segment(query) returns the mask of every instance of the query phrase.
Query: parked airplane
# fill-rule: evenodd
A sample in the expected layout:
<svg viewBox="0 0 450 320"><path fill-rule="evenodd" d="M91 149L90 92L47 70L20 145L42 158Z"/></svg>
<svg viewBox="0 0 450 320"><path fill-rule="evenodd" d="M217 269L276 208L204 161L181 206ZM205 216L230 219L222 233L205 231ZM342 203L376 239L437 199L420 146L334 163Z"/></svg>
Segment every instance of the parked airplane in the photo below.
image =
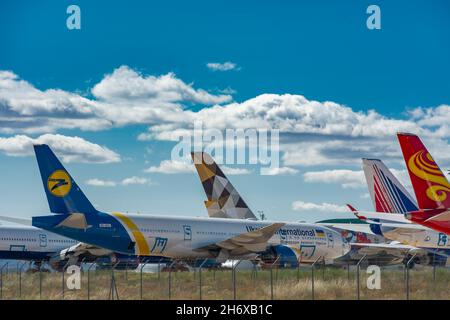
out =
<svg viewBox="0 0 450 320"><path fill-rule="evenodd" d="M191 154L207 198L205 204L209 217L221 217L225 218L257 220L256 217L226 176L209 154L201 152L196 152ZM399 244L386 244L384 238L371 232L369 224L361 223L357 219L355 224L348 221L323 221L317 222L318 225L325 226L340 233L343 238L351 245L351 251L344 256L335 260L334 263L339 263L344 264L358 262L364 255L367 261L373 261L374 263L393 264L402 262L406 254L411 251L412 247ZM288 256L281 256L278 260L281 265L289 264L289 260L293 260Z"/></svg>
<svg viewBox="0 0 450 320"><path fill-rule="evenodd" d="M279 255L292 257L292 263L314 261L319 258L329 262L347 253L350 248L340 234L326 227L311 224L258 221L222 218L199 218L125 214L116 212L111 214L97 211L47 145L35 145L35 151L44 187L51 211L56 215L33 217L32 221L34 226L86 243L125 254L144 256L163 256L173 258L215 258L221 263L229 258L242 259L258 257L266 261L273 260Z"/></svg>
<svg viewBox="0 0 450 320"><path fill-rule="evenodd" d="M52 262L56 260L59 262L63 259L59 258L65 255L65 251L69 248L75 245L77 241L43 230L34 227L14 226L8 226L2 225L0 228L0 259L36 261L39 266L41 262L53 260Z"/></svg>
<svg viewBox="0 0 450 320"><path fill-rule="evenodd" d="M36 267L40 268L43 263L48 263L53 269L60 269L67 264L75 264L83 262L91 262L95 261L100 257L110 260L113 264L119 261L126 263L128 267L137 266L138 261L134 258L119 254L115 254L109 250L104 249L78 242L78 241L44 230L31 226L15 225L2 225L0 228L0 259L15 260L33 261Z"/></svg>
<svg viewBox="0 0 450 320"><path fill-rule="evenodd" d="M405 217L413 222L450 235L450 184L418 136L407 133L398 133L398 137L404 158L418 203L419 210L412 211L405 213Z"/></svg>
<svg viewBox="0 0 450 320"><path fill-rule="evenodd" d="M413 223L404 217L405 213L418 210L415 201L406 189L381 160L375 159L363 159L363 167L370 196L376 212L361 212L348 205L351 211L360 219L370 223L371 229L375 232L391 240L423 249L427 250L429 260L443 260L443 256L448 257L450 254L450 245L445 234L437 232L429 228Z"/></svg>

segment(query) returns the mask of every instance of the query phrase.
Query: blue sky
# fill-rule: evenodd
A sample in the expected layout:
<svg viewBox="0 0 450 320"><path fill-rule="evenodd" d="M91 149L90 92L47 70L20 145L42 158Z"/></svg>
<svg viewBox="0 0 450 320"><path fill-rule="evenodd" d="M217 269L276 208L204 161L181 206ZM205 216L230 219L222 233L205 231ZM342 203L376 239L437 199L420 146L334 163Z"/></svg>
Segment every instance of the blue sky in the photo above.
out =
<svg viewBox="0 0 450 320"><path fill-rule="evenodd" d="M0 80L0 123L5 123L0 131L0 146L2 213L27 217L48 211L34 157L30 156L25 143L22 149L16 150L19 134L35 140L46 134L81 138L85 141L105 148L121 159L101 161L69 161L66 166L92 201L101 209L205 216L204 195L196 175L189 173L169 174L143 171L168 159L174 143L161 137L139 140L139 136L157 124L171 124L171 131L190 126L186 122L169 120L164 116L151 116L153 107L165 114L179 116L190 110L194 113L218 105L240 104L263 94L277 94L251 103L267 105L285 94L304 96L308 101L290 108L289 98L280 98L289 110L277 115L276 121L264 118L270 125L297 124L281 132L282 141L288 141L282 149L282 165L297 170L295 174L261 176L255 168L247 166L251 174L228 176L254 211L263 210L270 219L302 220L313 221L326 218L352 216L339 209L335 212L324 209L323 203L339 206L350 202L363 209L372 209L365 186L360 181L360 156L380 157L404 175L399 149L394 134L398 129L419 132L439 163L445 166L450 163L445 156L448 152L450 99L450 4L446 1L245 1L131 1L125 2L103 1L18 1L0 2L0 70L10 72ZM111 91L111 83L102 82L109 76L131 85L125 89L135 92L128 77L158 78L173 72L172 80L185 94L191 89L209 93L208 99L196 97L166 101L163 94L156 100L140 100L145 108L146 121L133 121L133 114L122 124L123 117L108 113L119 104L122 111L129 105L140 106L136 100L128 101L129 93ZM76 3L81 9L81 30L68 30L66 26L66 7ZM382 30L368 30L366 9L372 3L381 7ZM80 113L98 103L104 103L89 125L79 123ZM231 71L212 71L206 63L224 63L229 61L237 66ZM319 205L320 210L292 209L295 201ZM144 184L122 185L121 180L132 177L147 179ZM102 187L86 184L91 179L114 182L116 186ZM47 125L29 127L20 120L34 118ZM228 113L218 112L215 119L231 122ZM105 114L109 122L103 126L95 122ZM65 103L68 96L77 100L69 108ZM73 125L60 125L65 119L74 120ZM337 116L325 104L332 101ZM300 159L295 150L301 150L307 159ZM305 111L301 111L312 101L319 101ZM62 98L48 89L59 89ZM96 91L92 89L100 83L104 85ZM259 119L259 113L248 116ZM297 129L305 123L307 129Z"/></svg>

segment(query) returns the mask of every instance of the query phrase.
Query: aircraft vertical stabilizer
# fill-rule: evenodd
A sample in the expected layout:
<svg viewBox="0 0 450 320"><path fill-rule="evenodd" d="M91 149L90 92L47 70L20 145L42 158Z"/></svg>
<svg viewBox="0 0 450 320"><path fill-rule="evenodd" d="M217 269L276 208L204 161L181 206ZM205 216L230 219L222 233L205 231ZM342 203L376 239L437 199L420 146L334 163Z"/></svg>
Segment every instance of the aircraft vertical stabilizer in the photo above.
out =
<svg viewBox="0 0 450 320"><path fill-rule="evenodd" d="M49 147L48 145L34 145L34 148L44 188L48 201L51 212L59 214L80 213L92 213L97 211L93 206L67 171Z"/></svg>
<svg viewBox="0 0 450 320"><path fill-rule="evenodd" d="M414 200L405 188L380 159L362 159L363 163L363 168L370 195L376 212L395 213L404 213L419 210Z"/></svg>
<svg viewBox="0 0 450 320"><path fill-rule="evenodd" d="M196 152L191 154L197 171L208 200L204 202L210 217L232 218L239 219L257 219L240 195L230 182L222 171L209 154L202 152Z"/></svg>
<svg viewBox="0 0 450 320"><path fill-rule="evenodd" d="M418 136L406 133L398 133L398 138L408 170L418 203L420 209L441 209L450 208L450 184Z"/></svg>

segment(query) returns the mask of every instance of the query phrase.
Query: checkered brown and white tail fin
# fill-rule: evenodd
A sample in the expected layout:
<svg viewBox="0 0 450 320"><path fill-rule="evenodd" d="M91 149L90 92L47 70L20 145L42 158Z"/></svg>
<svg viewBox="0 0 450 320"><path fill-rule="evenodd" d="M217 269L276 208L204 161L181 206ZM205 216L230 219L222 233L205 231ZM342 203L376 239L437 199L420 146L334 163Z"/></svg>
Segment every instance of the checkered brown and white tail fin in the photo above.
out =
<svg viewBox="0 0 450 320"><path fill-rule="evenodd" d="M205 204L209 217L231 218L238 219L257 219L240 195L222 171L209 154L202 152L193 152L191 155L198 174L207 197Z"/></svg>

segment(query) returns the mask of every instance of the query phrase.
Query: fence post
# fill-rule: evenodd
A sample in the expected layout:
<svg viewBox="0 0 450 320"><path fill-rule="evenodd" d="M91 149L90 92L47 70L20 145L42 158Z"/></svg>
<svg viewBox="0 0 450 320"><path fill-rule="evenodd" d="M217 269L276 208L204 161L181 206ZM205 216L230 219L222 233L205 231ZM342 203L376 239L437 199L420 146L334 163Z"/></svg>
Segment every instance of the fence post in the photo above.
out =
<svg viewBox="0 0 450 320"><path fill-rule="evenodd" d="M143 269L147 263L148 262L144 262L141 266L140 271L140 299L143 300Z"/></svg>
<svg viewBox="0 0 450 320"><path fill-rule="evenodd" d="M242 260L238 260L238 262L236 264L232 265L232 273L233 289L233 300L236 300L236 270L237 266L241 263Z"/></svg>
<svg viewBox="0 0 450 320"><path fill-rule="evenodd" d="M20 261L18 261L16 265L16 275L17 281L19 284L19 289L18 291L20 291L20 278L19 271ZM15 288L17 289L17 287ZM17 291L16 292L17 295Z"/></svg>
<svg viewBox="0 0 450 320"><path fill-rule="evenodd" d="M208 261L208 259L204 259L204 261L200 264L199 271L199 300L202 300L202 268L204 264Z"/></svg>
<svg viewBox="0 0 450 320"><path fill-rule="evenodd" d="M349 282L350 279L350 264L348 261L347 266L347 276Z"/></svg>
<svg viewBox="0 0 450 320"><path fill-rule="evenodd" d="M254 280L256 281L258 277L258 273L257 266L256 262L253 262L253 268L254 276Z"/></svg>
<svg viewBox="0 0 450 320"><path fill-rule="evenodd" d="M90 272L91 268L95 265L95 262L92 262L90 266L88 267L87 274L87 279L88 281L87 286L88 296L88 300L90 300Z"/></svg>
<svg viewBox="0 0 450 320"><path fill-rule="evenodd" d="M20 267L18 271L19 271L19 298L21 298L22 294L22 272L23 268L27 263L28 262L24 262L24 263L20 265Z"/></svg>
<svg viewBox="0 0 450 320"><path fill-rule="evenodd" d="M19 266L19 262L17 265L17 270L19 286L19 298L21 298L21 273L23 272L21 272L23 265L23 264Z"/></svg>
<svg viewBox="0 0 450 320"><path fill-rule="evenodd" d="M409 272L411 261L412 263L414 259L417 254L414 254L408 261L406 264L406 300L409 300L409 293L410 289L409 280Z"/></svg>
<svg viewBox="0 0 450 320"><path fill-rule="evenodd" d="M273 300L273 294L274 296L273 291L273 268L271 264L270 269L270 280L271 296L271 300Z"/></svg>
<svg viewBox="0 0 450 320"><path fill-rule="evenodd" d="M312 295L312 300L316 299L315 298L315 291L314 282L315 280L314 271L316 263L323 257L321 256L319 256L313 263L311 266L311 277Z"/></svg>
<svg viewBox="0 0 450 320"><path fill-rule="evenodd" d="M42 267L43 261L41 261L39 265L39 298L41 301L42 297Z"/></svg>
<svg viewBox="0 0 450 320"><path fill-rule="evenodd" d="M198 260L197 258L192 262L193 268L193 277L195 279L193 279L195 283L197 276L196 278L197 271L196 264Z"/></svg>
<svg viewBox="0 0 450 320"><path fill-rule="evenodd" d="M10 262L6 262L0 269L0 300L4 299L3 298L3 269L6 267L7 272L8 271L7 267L9 263Z"/></svg>
<svg viewBox="0 0 450 320"><path fill-rule="evenodd" d="M436 279L436 252L434 252L433 257L433 281L437 280Z"/></svg>
<svg viewBox="0 0 450 320"><path fill-rule="evenodd" d="M270 278L271 294L271 300L275 299L274 298L274 294L273 281L273 266L278 263L278 259L279 260L281 256L277 256L277 257L274 262L270 265Z"/></svg>
<svg viewBox="0 0 450 320"><path fill-rule="evenodd" d="M62 271L62 298L64 301L65 293L65 272L67 265L68 267L69 262L68 262L63 266Z"/></svg>
<svg viewBox="0 0 450 320"><path fill-rule="evenodd" d="M356 266L357 278L357 300L360 300L360 265L365 258L366 257L366 253L358 262Z"/></svg>
<svg viewBox="0 0 450 320"><path fill-rule="evenodd" d="M110 291L109 296L110 300L114 300L115 298L116 297L118 301L119 299L119 297L115 279L114 269L115 269L118 264L119 266L120 260L118 260L113 266L111 263L111 274L110 287Z"/></svg>
<svg viewBox="0 0 450 320"><path fill-rule="evenodd" d="M160 281L160 271L161 267L160 269L161 261L165 259L164 258L160 258L160 260L158 262L158 281Z"/></svg>
<svg viewBox="0 0 450 320"><path fill-rule="evenodd" d="M169 301L171 298L171 290L172 282L171 284L172 279L171 278L172 268L173 266L176 262L176 260L175 260L170 264L169 269L169 280L168 278L169 282L168 291Z"/></svg>
<svg viewBox="0 0 450 320"><path fill-rule="evenodd" d="M326 264L325 259L322 259L322 280L325 280L325 272Z"/></svg>

